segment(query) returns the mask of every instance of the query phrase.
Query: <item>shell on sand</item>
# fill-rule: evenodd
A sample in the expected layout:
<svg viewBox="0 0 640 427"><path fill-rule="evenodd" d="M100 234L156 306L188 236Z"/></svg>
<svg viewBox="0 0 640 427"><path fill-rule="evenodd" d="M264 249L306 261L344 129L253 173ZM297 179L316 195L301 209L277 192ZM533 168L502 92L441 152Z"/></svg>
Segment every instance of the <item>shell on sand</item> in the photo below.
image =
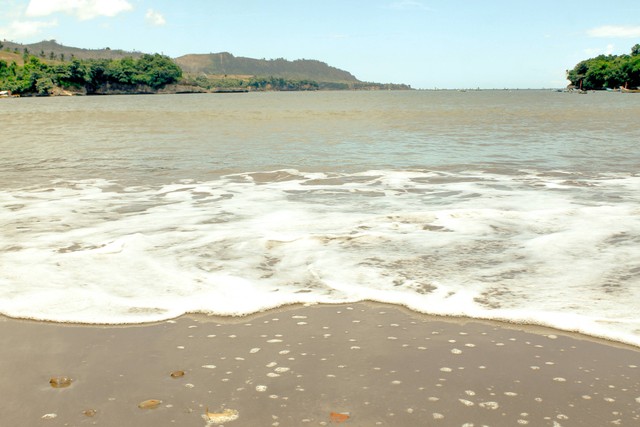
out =
<svg viewBox="0 0 640 427"><path fill-rule="evenodd" d="M150 399L139 403L137 408L144 409L153 409L158 407L162 402L161 400L155 399Z"/></svg>
<svg viewBox="0 0 640 427"><path fill-rule="evenodd" d="M51 377L49 382L52 387L55 388L63 388L68 387L72 384L72 379L68 377L64 376L59 376L61 377Z"/></svg>
<svg viewBox="0 0 640 427"><path fill-rule="evenodd" d="M179 370L171 372L170 376L174 378L178 378L184 376L185 374L185 372L181 370Z"/></svg>
<svg viewBox="0 0 640 427"><path fill-rule="evenodd" d="M330 416L331 423L342 423L348 420L350 417L349 413L342 413L332 412L331 411Z"/></svg>
<svg viewBox="0 0 640 427"><path fill-rule="evenodd" d="M83 414L88 417L92 417L96 415L97 411L98 410L92 409L88 409L83 411Z"/></svg>
<svg viewBox="0 0 640 427"><path fill-rule="evenodd" d="M238 419L239 415L239 411L232 409L226 409L219 413L215 413L209 412L208 407L203 417L208 423L213 424L217 424L234 421Z"/></svg>

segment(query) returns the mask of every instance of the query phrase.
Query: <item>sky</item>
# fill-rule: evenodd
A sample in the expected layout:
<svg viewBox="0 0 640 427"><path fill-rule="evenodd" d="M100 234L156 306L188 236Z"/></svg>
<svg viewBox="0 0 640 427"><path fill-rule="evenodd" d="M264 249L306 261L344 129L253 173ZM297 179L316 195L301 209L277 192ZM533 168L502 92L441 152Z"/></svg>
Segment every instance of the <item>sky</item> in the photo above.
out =
<svg viewBox="0 0 640 427"><path fill-rule="evenodd" d="M581 60L602 54L628 54L634 44L640 43L640 0L581 1L567 0L222 0L0 0L0 39L24 44L53 39L64 45L89 49L110 48L163 54L173 57L191 53L229 52L236 56L256 58L315 59L352 73L360 80L383 83L404 83L419 89L448 88L555 88L567 86L565 73Z"/></svg>

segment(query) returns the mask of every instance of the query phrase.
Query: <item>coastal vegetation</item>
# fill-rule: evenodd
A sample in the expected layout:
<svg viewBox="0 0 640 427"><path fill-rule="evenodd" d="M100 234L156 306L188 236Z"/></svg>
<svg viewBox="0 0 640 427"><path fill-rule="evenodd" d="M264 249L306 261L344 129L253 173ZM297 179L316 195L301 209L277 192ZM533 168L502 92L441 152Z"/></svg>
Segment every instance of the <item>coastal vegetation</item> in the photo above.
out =
<svg viewBox="0 0 640 427"><path fill-rule="evenodd" d="M154 89L160 89L168 84L175 83L182 77L182 70L169 58L160 54L144 55L137 59L126 57L122 59L74 59L70 61L46 61L25 51L23 58L23 65L18 65L15 60L9 64L4 60L0 60L0 85L4 90L8 90L15 94L51 95L58 88L75 92L96 93L100 88L112 84L130 86L144 85Z"/></svg>
<svg viewBox="0 0 640 427"><path fill-rule="evenodd" d="M172 59L160 54L150 55L135 51L130 52L108 48L100 49L83 49L61 45L53 40L26 45L5 41L0 44L0 91L9 91L17 95L101 94L148 93L279 91L348 90L407 90L411 87L403 84L362 82L348 72L331 66L321 61L304 59L290 61L283 58L273 59L259 59L236 57L229 53L191 54Z"/></svg>
<svg viewBox="0 0 640 427"><path fill-rule="evenodd" d="M618 55L600 55L594 58L587 59L580 62L571 70L567 71L567 79L577 88L585 90L615 89L622 87L631 89L632 88L640 87L640 44L637 44L632 47L630 54Z"/></svg>

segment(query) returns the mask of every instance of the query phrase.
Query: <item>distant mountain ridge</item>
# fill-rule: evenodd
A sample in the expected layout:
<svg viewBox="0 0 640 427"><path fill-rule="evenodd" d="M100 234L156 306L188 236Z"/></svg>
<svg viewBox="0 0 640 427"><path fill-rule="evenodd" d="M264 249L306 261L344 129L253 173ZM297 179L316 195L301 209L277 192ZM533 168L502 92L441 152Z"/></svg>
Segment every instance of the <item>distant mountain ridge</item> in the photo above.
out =
<svg viewBox="0 0 640 427"><path fill-rule="evenodd" d="M310 82L312 87L323 89L345 89L368 90L395 89L404 90L411 89L409 85L391 83L385 84L360 81L350 72L336 68L318 60L300 59L291 61L283 58L273 59L256 59L244 57L237 57L228 52L203 54L187 54L173 59L185 75L184 81L190 84L204 77L208 82L205 86L227 85L226 84L246 86L251 78L263 79L267 86L272 87L275 80L288 80L277 84L289 85L289 81ZM69 61L75 58L83 60L103 59L118 60L128 57L137 59L146 54L138 51L128 51L106 47L102 49L85 49L61 45L55 39L29 44L21 44L5 40L0 43L2 49L21 55L25 53L50 61ZM226 77L237 80L229 84ZM301 86L310 86L307 82Z"/></svg>
<svg viewBox="0 0 640 427"><path fill-rule="evenodd" d="M127 57L137 58L143 55L143 52L130 51L126 51L118 49L113 50L107 47L102 49L87 49L65 46L58 43L54 40L50 40L29 44L23 44L7 41L0 42L4 45L3 49L16 50L21 54L27 49L29 53L35 56L42 56L46 58L50 58L52 53L57 58L62 58L69 60L74 57L80 59L121 59Z"/></svg>
<svg viewBox="0 0 640 427"><path fill-rule="evenodd" d="M331 66L321 61L303 59L291 61L282 58L269 60L237 57L227 52L204 54L187 54L174 59L185 73L200 74L229 75L271 76L289 79L304 79L331 82L360 82L357 78L350 73ZM22 44L6 41L2 42L3 48L23 53L25 48L30 54L47 58L63 58L68 61L72 58L85 59L121 59L127 57L138 58L144 54L141 52L107 48L100 49L85 49L61 45L54 40L50 40L29 44Z"/></svg>

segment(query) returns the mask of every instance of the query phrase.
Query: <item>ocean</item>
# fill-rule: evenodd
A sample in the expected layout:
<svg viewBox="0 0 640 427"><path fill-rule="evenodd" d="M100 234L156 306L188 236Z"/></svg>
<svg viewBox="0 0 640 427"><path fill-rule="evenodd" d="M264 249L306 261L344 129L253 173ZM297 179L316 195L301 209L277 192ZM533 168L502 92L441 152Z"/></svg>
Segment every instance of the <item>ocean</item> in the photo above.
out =
<svg viewBox="0 0 640 427"><path fill-rule="evenodd" d="M640 346L640 96L615 93L574 94L524 90L486 91L311 92L6 99L0 105L0 313L12 317L63 322L127 324L161 321L189 313L241 315L293 303L337 303L369 300L401 305L422 313L544 325Z"/></svg>

